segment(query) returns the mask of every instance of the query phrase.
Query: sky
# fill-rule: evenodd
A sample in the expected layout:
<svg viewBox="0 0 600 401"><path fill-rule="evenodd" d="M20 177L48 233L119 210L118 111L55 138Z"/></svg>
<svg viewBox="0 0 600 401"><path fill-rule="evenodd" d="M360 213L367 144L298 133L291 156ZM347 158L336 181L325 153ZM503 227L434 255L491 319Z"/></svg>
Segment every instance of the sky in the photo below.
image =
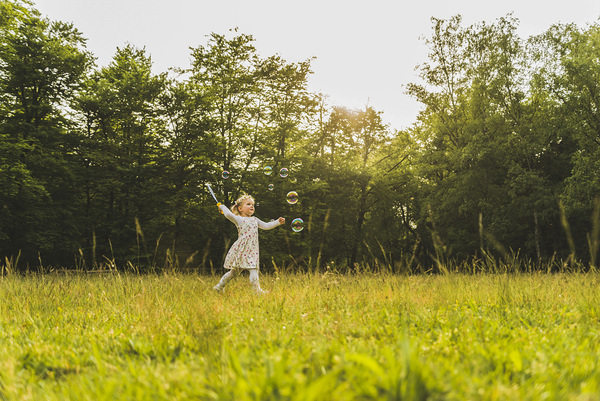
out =
<svg viewBox="0 0 600 401"><path fill-rule="evenodd" d="M110 64L117 48L129 44L145 49L152 59L155 73L166 72L172 67L185 68L190 66L192 48L207 44L210 33L230 35L230 29L238 28L238 33L253 35L258 53L264 58L277 54L290 63L311 59L313 73L309 79L309 90L327 95L330 105L361 109L368 105L381 112L384 121L393 129L407 128L415 122L421 105L406 93L406 84L420 82L416 67L427 61L428 50L422 38L431 36L432 18L448 19L458 14L463 16L463 26L481 22L491 23L510 13L519 20L519 34L523 38L542 33L555 23L575 23L581 27L600 22L600 0L508 0L491 2L483 0L302 0L76 0L34 0L36 8L49 19L73 23L88 41L86 46L97 58L98 67Z"/></svg>

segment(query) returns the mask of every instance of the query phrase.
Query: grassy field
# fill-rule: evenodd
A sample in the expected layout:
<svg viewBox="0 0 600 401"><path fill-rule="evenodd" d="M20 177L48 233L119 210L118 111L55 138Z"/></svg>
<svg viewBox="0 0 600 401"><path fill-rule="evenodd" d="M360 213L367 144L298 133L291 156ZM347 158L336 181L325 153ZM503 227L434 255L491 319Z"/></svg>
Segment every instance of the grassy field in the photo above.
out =
<svg viewBox="0 0 600 401"><path fill-rule="evenodd" d="M489 400L600 400L600 276L595 274L498 274L423 276L310 274L261 276L261 285L271 293L265 296L254 296L246 275L235 280L222 295L211 290L219 277L177 274L141 275L112 273L107 275L57 274L0 277L0 400Z"/></svg>

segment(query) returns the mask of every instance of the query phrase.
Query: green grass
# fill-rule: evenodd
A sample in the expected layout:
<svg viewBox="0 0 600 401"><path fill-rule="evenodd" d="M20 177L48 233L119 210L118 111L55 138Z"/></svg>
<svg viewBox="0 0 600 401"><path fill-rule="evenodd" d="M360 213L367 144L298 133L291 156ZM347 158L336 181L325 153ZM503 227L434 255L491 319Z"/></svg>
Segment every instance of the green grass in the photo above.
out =
<svg viewBox="0 0 600 401"><path fill-rule="evenodd" d="M0 400L421 400L600 400L600 327L599 276L595 274L497 274L428 276L346 275L328 274L261 276L261 285L271 293L265 296L254 296L246 274L234 280L221 295L210 290L219 277L177 274L155 275L111 274L99 276L81 275L0 276Z"/></svg>

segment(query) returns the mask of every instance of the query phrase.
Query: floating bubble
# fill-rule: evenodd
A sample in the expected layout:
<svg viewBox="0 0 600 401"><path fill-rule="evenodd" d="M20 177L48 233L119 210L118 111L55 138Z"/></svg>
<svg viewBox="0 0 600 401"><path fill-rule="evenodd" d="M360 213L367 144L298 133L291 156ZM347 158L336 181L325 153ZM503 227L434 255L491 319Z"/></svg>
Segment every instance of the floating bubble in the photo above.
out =
<svg viewBox="0 0 600 401"><path fill-rule="evenodd" d="M298 201L298 196L297 192L293 191L290 191L287 195L287 202L290 204L296 204Z"/></svg>
<svg viewBox="0 0 600 401"><path fill-rule="evenodd" d="M280 169L280 177L285 178L288 176L288 169L284 167Z"/></svg>
<svg viewBox="0 0 600 401"><path fill-rule="evenodd" d="M223 171L222 174L222 178L224 179L228 179L229 177L229 172L227 171Z"/></svg>
<svg viewBox="0 0 600 401"><path fill-rule="evenodd" d="M268 176L272 174L272 167L270 166L265 166L263 170L264 174Z"/></svg>
<svg viewBox="0 0 600 401"><path fill-rule="evenodd" d="M299 232L303 230L304 226L304 222L301 218L297 218L293 220L291 224L291 227L294 232Z"/></svg>
<svg viewBox="0 0 600 401"><path fill-rule="evenodd" d="M268 186L268 190L272 191L274 188L274 184L269 184Z"/></svg>

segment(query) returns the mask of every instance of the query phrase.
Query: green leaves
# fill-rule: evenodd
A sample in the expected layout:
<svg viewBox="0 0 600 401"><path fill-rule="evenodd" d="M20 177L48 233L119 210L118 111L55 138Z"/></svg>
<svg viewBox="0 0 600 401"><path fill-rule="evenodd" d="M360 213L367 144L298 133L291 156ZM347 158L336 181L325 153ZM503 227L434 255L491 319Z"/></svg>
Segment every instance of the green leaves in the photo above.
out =
<svg viewBox="0 0 600 401"><path fill-rule="evenodd" d="M326 95L311 93L308 83L312 59L290 63L278 55L260 56L250 33L211 33L205 42L190 50L191 66L171 70L178 76L152 72L151 55L131 44L117 49L109 66L95 67L84 37L72 24L46 20L26 1L0 1L0 182L5 190L0 196L0 253L14 256L23 250L23 262L39 263L38 250L70 265L74 254L96 267L106 259L121 266L144 263L148 269L159 267L159 260L170 266L183 264L208 269L220 265L225 247L236 232L215 212L203 186L209 181L228 204L244 191L256 196L262 218L303 218L307 226L303 233L265 233L264 264L314 270L334 261L340 269L373 268L406 271L415 266L426 271L443 256L457 261L506 254L509 249L535 259L568 256L557 207L559 197L581 243L587 244L593 203L598 196L595 171L599 138L599 27L553 26L543 35L525 40L517 35L518 20L511 15L465 27L460 16L445 20L433 18L431 36L425 39L430 55L418 68L420 82L407 85L408 92L424 105L417 121L410 129L396 132L385 124L382 112L369 107L358 110L327 104ZM260 171L266 166L289 169L291 177L274 182ZM286 192L298 191L301 201L292 208L285 201Z"/></svg>
<svg viewBox="0 0 600 401"><path fill-rule="evenodd" d="M424 84L409 85L409 92L424 104L425 108L412 132L417 144L417 155L413 160L416 175L421 181L423 192L421 216L433 216L434 231L427 229L427 222L424 218L417 224L420 237L442 238L446 244L448 253L462 260L478 252L477 247L490 247L502 253L498 244L541 258L547 257L557 252L552 239L561 236L558 220L557 201L563 191L565 179L573 173L571 166L583 159L575 156L579 152L586 154L595 144L595 64L597 26L583 33L571 26L551 28L545 35L525 41L516 34L518 21L510 15L498 19L491 24L479 23L462 28L460 16L447 20L433 20L432 37L426 40L431 50L430 62L419 67ZM490 240L477 235L478 220ZM587 195L588 217L591 213L591 201ZM572 146L574 137L579 141L578 146ZM435 246L433 239L428 246ZM590 166L589 159L583 165Z"/></svg>
<svg viewBox="0 0 600 401"><path fill-rule="evenodd" d="M70 24L52 23L39 17L39 13L23 3L1 1L0 6L5 12L0 27L0 96L2 102L0 109L0 133L2 153L0 161L0 181L9 190L0 195L0 237L0 249L3 255L17 254L23 249L24 263L31 263L38 258L33 255L43 250L47 255L57 248L73 247L73 239L79 237L79 230L72 218L77 212L74 171L77 165L74 149L78 144L78 137L68 130L69 124L66 117L66 111L69 107L85 73L91 65L91 56L85 51L84 42L79 32Z"/></svg>

